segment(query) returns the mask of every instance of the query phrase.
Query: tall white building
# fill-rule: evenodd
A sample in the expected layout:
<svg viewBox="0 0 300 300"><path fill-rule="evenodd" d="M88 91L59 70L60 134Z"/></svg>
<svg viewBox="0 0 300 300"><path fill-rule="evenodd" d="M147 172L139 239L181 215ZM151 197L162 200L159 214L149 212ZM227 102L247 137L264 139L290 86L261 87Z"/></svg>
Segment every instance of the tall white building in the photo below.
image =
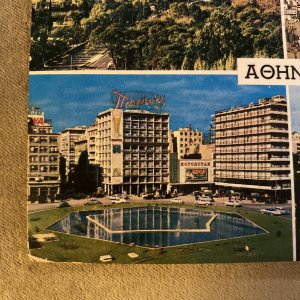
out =
<svg viewBox="0 0 300 300"><path fill-rule="evenodd" d="M259 191L263 191L273 196L280 197L280 193L284 197L289 197L291 185L289 144L289 134L287 104L284 96L275 96L270 99L260 99L258 103L251 103L246 106L241 106L222 111L216 112L214 121L215 123L215 181L216 185L225 187L236 188L249 189L249 192Z"/></svg>
<svg viewBox="0 0 300 300"><path fill-rule="evenodd" d="M88 129L88 151L90 163L99 165L101 170L101 179L105 191L109 194L124 192L131 194L138 194L149 191L156 190L166 191L169 180L169 141L168 137L169 131L169 113L157 113L144 110L134 110L110 109L99 114L94 125Z"/></svg>

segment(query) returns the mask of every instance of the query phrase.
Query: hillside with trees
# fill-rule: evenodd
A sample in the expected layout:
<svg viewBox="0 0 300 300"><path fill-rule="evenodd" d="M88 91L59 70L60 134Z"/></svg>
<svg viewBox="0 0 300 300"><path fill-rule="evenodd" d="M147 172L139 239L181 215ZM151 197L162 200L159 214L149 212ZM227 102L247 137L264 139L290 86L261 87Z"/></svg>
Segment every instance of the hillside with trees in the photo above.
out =
<svg viewBox="0 0 300 300"><path fill-rule="evenodd" d="M281 30L281 21L279 7L273 5L262 6L261 1L246 1L246 3L233 3L229 0L196 1L168 0L61 0L55 1L41 0L33 4L32 22L31 70L46 69L49 62L53 63L79 47L83 47L88 51L98 51L102 50L108 53L115 68L121 70L125 69L140 70L199 70L214 69L223 70L236 69L236 57L268 57L272 58L283 57Z"/></svg>

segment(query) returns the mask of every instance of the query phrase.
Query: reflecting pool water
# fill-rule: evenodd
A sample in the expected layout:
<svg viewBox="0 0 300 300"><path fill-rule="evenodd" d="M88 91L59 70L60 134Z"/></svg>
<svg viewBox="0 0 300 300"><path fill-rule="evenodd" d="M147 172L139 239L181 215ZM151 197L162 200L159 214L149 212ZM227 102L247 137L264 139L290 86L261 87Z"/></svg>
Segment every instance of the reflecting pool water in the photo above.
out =
<svg viewBox="0 0 300 300"><path fill-rule="evenodd" d="M49 227L50 230L104 240L129 244L133 243L137 245L149 247L162 247L171 246L224 239L265 233L266 231L260 227L239 215L235 213L226 213L184 208L171 208L155 206L149 206L138 208L110 208L101 210L73 212Z"/></svg>

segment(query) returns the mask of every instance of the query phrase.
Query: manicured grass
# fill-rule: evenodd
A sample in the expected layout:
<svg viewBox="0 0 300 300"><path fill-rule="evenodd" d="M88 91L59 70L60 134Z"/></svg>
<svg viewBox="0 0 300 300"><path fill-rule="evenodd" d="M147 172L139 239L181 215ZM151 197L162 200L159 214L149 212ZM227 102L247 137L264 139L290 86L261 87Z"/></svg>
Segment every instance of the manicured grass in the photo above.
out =
<svg viewBox="0 0 300 300"><path fill-rule="evenodd" d="M240 208L213 208L206 208L211 210L237 212L267 230L270 233L265 234L232 239L222 240L211 242L198 243L182 246L159 248L161 249L152 249L109 242L60 233L55 233L59 240L43 244L41 249L30 249L32 255L54 261L98 262L99 262L99 256L109 254L114 258L113 263L198 263L243 262L276 261L283 261L292 260L292 223L290 219L264 215L254 212L247 212ZM42 232L48 232L45 228L72 211L100 209L102 206L88 206L83 207L76 207L56 209L42 212L33 213L29 215L29 230L31 233ZM138 207L145 206L148 204L126 204L112 207ZM127 254L131 252L139 253L139 258L135 259L129 258ZM195 207L191 205L180 205L180 207ZM250 251L244 250L247 245ZM179 205L169 205L173 208ZM160 205L166 207L168 205Z"/></svg>

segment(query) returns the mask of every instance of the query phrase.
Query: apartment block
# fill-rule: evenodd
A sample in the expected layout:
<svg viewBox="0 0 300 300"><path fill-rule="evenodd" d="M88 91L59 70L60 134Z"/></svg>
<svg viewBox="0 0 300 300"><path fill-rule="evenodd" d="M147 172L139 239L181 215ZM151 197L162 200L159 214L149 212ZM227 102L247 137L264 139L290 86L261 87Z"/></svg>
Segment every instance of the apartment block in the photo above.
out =
<svg viewBox="0 0 300 300"><path fill-rule="evenodd" d="M203 139L202 132L197 129L193 130L191 126L184 128L180 128L177 130L173 132L174 140L174 146L175 150L174 151L178 153L178 159L181 159L192 154L199 154L200 152L200 148L203 143Z"/></svg>
<svg viewBox="0 0 300 300"><path fill-rule="evenodd" d="M86 132L80 135L76 141L74 141L74 163L76 166L79 162L82 155L82 153L87 152L88 147L87 140L87 130Z"/></svg>
<svg viewBox="0 0 300 300"><path fill-rule="evenodd" d="M281 95L270 98L260 99L258 103L251 103L246 106L241 106L222 111L216 112L214 117L215 127L215 181L216 185L238 189L238 188L247 189L250 191L263 191L272 195L279 193L289 195L291 184L289 142L289 134L287 104L285 98Z"/></svg>
<svg viewBox="0 0 300 300"><path fill-rule="evenodd" d="M166 191L169 180L169 141L168 137L169 131L169 114L165 113L157 113L144 110L134 110L110 109L99 114L95 123L92 127L88 129L88 150L90 163L99 165L101 169L101 177L104 189L109 194L122 192L126 192L130 194L138 194L149 191L156 190Z"/></svg>
<svg viewBox="0 0 300 300"><path fill-rule="evenodd" d="M73 181L74 170L75 160L75 143L86 131L86 127L84 126L76 126L78 127L71 128L67 128L60 133L59 140L59 150L62 156L64 157L65 161L66 168L65 172L66 176L68 182L72 183Z"/></svg>
<svg viewBox="0 0 300 300"><path fill-rule="evenodd" d="M53 129L51 121L44 118L44 113L38 108L30 107L28 111L28 174L27 189L28 199L34 201L38 200L45 201L49 198L53 200L56 195L60 193L59 155L58 146L58 134L52 133Z"/></svg>

